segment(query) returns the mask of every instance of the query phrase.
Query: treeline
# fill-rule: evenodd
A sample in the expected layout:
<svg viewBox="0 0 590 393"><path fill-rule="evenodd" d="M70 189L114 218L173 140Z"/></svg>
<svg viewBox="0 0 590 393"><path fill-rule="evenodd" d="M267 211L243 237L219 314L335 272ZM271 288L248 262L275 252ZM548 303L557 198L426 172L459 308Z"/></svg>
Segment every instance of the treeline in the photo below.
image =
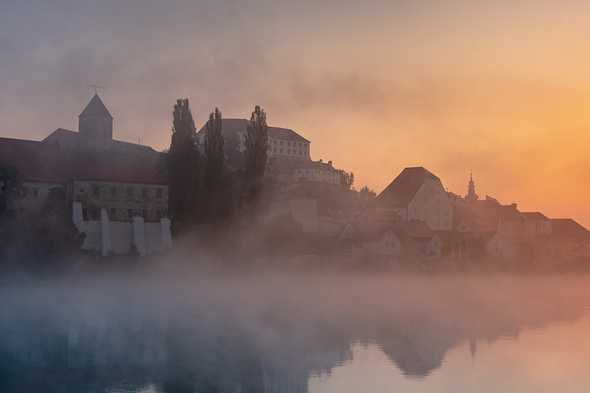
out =
<svg viewBox="0 0 590 393"><path fill-rule="evenodd" d="M165 167L169 184L169 212L173 227L173 233L178 234L189 231L197 225L223 223L235 218L239 214L254 213L258 207L257 203L262 190L267 159L268 129L265 111L257 105L252 113L247 127L245 139L244 166L239 168L229 168L226 161L222 125L222 113L217 108L211 113L207 122L202 140L198 138L188 99L179 99L174 107L171 143L166 159Z"/></svg>

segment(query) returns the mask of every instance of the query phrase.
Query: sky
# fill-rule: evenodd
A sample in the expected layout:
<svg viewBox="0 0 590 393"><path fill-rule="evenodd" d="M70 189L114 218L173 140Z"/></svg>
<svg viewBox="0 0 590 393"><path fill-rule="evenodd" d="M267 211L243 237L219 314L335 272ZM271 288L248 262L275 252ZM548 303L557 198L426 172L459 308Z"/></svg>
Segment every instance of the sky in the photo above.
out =
<svg viewBox="0 0 590 393"><path fill-rule="evenodd" d="M105 86L99 92L115 119L114 137L163 149L169 146L172 108L177 97L188 97L199 126L217 105L226 117L247 117L256 104L267 110L269 124L294 129L312 141L312 158L334 161L335 166L354 172L357 189L366 184L379 193L404 167L421 165L436 173L449 190L464 195L472 171L480 196L491 195L506 203L516 202L522 211L540 210L551 217L573 217L590 227L590 130L590 2L583 0L499 0L495 2L475 0L366 0L302 0L296 1L268 0L137 0L65 1L0 0L0 135L39 140L58 127L77 130L77 116L94 93L89 84Z"/></svg>

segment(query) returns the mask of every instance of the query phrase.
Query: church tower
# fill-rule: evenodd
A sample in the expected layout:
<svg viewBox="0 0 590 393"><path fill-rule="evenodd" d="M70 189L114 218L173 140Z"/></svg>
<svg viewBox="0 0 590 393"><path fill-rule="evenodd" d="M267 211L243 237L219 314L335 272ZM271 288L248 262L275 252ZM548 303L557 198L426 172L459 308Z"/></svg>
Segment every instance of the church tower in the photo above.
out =
<svg viewBox="0 0 590 393"><path fill-rule="evenodd" d="M79 116L79 132L84 139L88 147L101 148L108 148L113 139L113 118L101 99L96 93Z"/></svg>
<svg viewBox="0 0 590 393"><path fill-rule="evenodd" d="M470 175L470 179L468 185L468 191L465 197L465 200L469 202L473 202L478 200L479 198L477 194L476 195L475 184L471 173Z"/></svg>

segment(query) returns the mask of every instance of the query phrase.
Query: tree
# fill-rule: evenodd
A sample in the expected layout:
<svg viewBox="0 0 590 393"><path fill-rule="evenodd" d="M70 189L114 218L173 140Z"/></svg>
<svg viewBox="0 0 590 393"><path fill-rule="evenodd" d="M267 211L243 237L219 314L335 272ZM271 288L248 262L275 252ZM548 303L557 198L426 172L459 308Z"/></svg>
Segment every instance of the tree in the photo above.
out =
<svg viewBox="0 0 590 393"><path fill-rule="evenodd" d="M18 187L18 179L17 172L15 168L11 166L0 166L0 218L2 218L7 212L11 199L16 195Z"/></svg>
<svg viewBox="0 0 590 393"><path fill-rule="evenodd" d="M224 198L222 196L224 185L224 164L225 160L224 153L224 139L222 133L222 115L218 108L215 108L214 112L212 112L206 125L204 147L206 159L205 168L205 177L204 179L207 202L207 212L210 218L214 219L218 217L223 207Z"/></svg>
<svg viewBox="0 0 590 393"><path fill-rule="evenodd" d="M213 190L219 188L223 174L224 166L224 141L222 133L222 115L217 107L214 112L210 114L209 120L206 125L204 148L205 147L206 162L205 181L208 190Z"/></svg>
<svg viewBox="0 0 590 393"><path fill-rule="evenodd" d="M190 223L195 211L195 197L199 184L200 178L199 174L200 160L196 138L196 130L188 99L178 99L173 111L173 122L171 143L168 155L169 205L169 214L175 231L179 227Z"/></svg>
<svg viewBox="0 0 590 393"><path fill-rule="evenodd" d="M351 171L351 173L344 172L346 171L341 171L340 174L341 184L343 188L349 190L351 189L354 182L354 175Z"/></svg>
<svg viewBox="0 0 590 393"><path fill-rule="evenodd" d="M71 209L68 205L65 191L61 186L50 189L42 208L35 219L35 223L31 246L37 257L41 257L41 261L48 257L63 258L70 256L79 251L83 241L83 236L78 230L71 219L72 215Z"/></svg>
<svg viewBox="0 0 590 393"><path fill-rule="evenodd" d="M246 147L245 156L246 161L245 166L246 192L248 199L255 198L261 190L262 186L262 182L266 167L267 159L268 129L266 121L266 113L257 105L254 111L248 124L245 143Z"/></svg>

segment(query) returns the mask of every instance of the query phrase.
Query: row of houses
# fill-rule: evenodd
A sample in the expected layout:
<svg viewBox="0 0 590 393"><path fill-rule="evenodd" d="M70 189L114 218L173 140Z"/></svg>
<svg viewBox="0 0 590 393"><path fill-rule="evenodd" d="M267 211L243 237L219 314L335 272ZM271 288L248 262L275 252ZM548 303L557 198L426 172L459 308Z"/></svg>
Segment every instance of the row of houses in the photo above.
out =
<svg viewBox="0 0 590 393"><path fill-rule="evenodd" d="M568 259L580 257L590 257L590 233L581 225L571 218L550 218L539 212L520 211L515 203L504 205L490 195L481 200L476 193L473 177L469 181L467 194L463 197L447 191L438 177L423 167L413 167L404 169L382 193L378 195L373 205L359 215L346 231L346 237L372 253L392 257L438 257L447 256L459 259L471 259L489 256L500 258Z"/></svg>

